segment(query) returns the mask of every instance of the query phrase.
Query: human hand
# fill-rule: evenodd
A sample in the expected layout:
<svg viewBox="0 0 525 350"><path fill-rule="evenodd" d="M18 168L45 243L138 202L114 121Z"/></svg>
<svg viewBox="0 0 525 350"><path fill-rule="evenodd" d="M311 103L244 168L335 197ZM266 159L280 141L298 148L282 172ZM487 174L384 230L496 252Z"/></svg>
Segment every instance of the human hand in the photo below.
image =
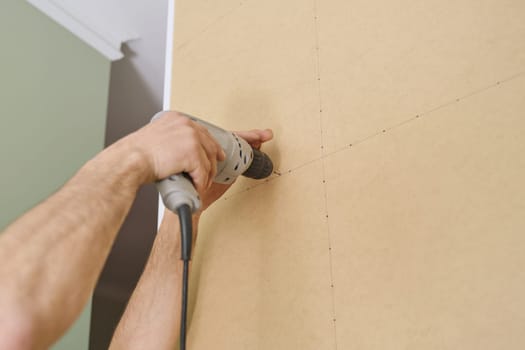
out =
<svg viewBox="0 0 525 350"><path fill-rule="evenodd" d="M202 204L201 209L193 216L194 224L194 229L197 227L200 216L205 209L206 209L223 195L229 188L232 184L223 184L213 183L210 188L203 192L200 196ZM257 130L234 132L239 136L243 138L253 147L260 150L261 145L273 138L273 132L269 129L264 130ZM167 208L165 210L160 230L163 231L163 229L169 231L174 227L178 227L178 216ZM195 229L195 233L193 237L194 242L197 235Z"/></svg>
<svg viewBox="0 0 525 350"><path fill-rule="evenodd" d="M151 181L162 179L174 174L185 172L190 175L198 192L203 193L210 188L217 171L217 161L224 160L225 156L224 152L220 146L204 127L192 121L182 114L177 112L167 111L150 123L127 137L127 142L131 142L134 148L139 150L147 161L149 172L147 178Z"/></svg>
<svg viewBox="0 0 525 350"><path fill-rule="evenodd" d="M243 131L235 132L235 134L244 139L255 149L260 149L261 145L266 142L271 140L273 137L273 131L270 129L263 130L256 129L248 131ZM208 207L218 199L230 188L231 184L225 184L213 183L209 189L204 192L201 196L202 206L201 212L208 208Z"/></svg>

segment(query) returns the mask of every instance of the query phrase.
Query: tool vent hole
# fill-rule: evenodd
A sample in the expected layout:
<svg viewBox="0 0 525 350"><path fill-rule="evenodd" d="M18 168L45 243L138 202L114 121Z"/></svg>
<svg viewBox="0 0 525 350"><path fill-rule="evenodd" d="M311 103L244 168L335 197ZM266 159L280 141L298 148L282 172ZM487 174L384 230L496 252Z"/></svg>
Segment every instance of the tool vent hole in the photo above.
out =
<svg viewBox="0 0 525 350"><path fill-rule="evenodd" d="M224 181L229 181L231 179L228 177L224 179L226 180Z"/></svg>
<svg viewBox="0 0 525 350"><path fill-rule="evenodd" d="M245 165L247 162L247 158L245 155L243 160L244 162Z"/></svg>
<svg viewBox="0 0 525 350"><path fill-rule="evenodd" d="M238 162L234 168L235 171L237 171L239 166L239 164Z"/></svg>
<svg viewBox="0 0 525 350"><path fill-rule="evenodd" d="M240 157L242 160L243 155L242 152L242 148L240 151Z"/></svg>

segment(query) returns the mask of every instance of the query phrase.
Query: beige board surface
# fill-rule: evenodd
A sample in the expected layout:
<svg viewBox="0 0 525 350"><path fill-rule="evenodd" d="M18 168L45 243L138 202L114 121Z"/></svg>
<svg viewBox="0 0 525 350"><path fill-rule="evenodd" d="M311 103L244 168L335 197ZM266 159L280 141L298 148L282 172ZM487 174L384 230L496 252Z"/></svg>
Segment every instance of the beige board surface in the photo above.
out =
<svg viewBox="0 0 525 350"><path fill-rule="evenodd" d="M192 273L192 315L188 345L193 349L518 349L525 348L525 140L525 3L521 1L396 1L229 1L177 0L171 106L233 130L272 127L277 138L265 148L283 175L261 182L242 179L203 216Z"/></svg>
<svg viewBox="0 0 525 350"><path fill-rule="evenodd" d="M338 345L343 349L521 349L525 347L525 143L523 138L525 110L525 75L499 87L490 89L413 121L327 158L325 162L336 302Z"/></svg>

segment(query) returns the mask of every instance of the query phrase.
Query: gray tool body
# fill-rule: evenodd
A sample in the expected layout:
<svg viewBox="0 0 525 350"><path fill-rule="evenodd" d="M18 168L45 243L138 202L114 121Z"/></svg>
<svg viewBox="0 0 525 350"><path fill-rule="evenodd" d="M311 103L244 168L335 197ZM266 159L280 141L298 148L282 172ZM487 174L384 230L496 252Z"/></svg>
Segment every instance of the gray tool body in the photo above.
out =
<svg viewBox="0 0 525 350"><path fill-rule="evenodd" d="M221 147L223 149L226 156L224 160L217 163L217 173L213 182L224 184L232 184L239 175L243 175L251 178L258 179L268 177L273 171L273 165L269 157L264 153L251 147L245 140L231 132L222 129L212 124L192 116L184 114L187 117L205 127ZM189 205L193 212L198 211L201 207L201 202L198 194L189 177L185 174L175 174L165 179L158 181L156 185L159 192L166 207L174 212L181 206L185 204ZM152 118L155 119L161 116L162 111Z"/></svg>

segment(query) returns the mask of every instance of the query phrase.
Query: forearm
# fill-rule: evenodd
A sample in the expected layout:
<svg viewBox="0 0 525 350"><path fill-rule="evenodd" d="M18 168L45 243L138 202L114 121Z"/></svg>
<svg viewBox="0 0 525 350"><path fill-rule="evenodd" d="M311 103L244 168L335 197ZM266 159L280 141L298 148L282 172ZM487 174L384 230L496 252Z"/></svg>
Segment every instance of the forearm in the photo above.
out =
<svg viewBox="0 0 525 350"><path fill-rule="evenodd" d="M2 261L0 268L0 277L2 284L0 291L0 310L8 309L21 313L26 322L30 322L30 347L47 347L59 337L79 314L92 291L117 232L131 205L140 184L147 180L141 177L141 157L121 141L89 162L58 192L13 223L0 237L0 254ZM9 315L0 316L0 328L10 324Z"/></svg>
<svg viewBox="0 0 525 350"><path fill-rule="evenodd" d="M148 262L114 335L110 349L175 349L179 335L181 308L181 294L182 266L180 246L180 228L177 216L167 210L165 216L154 243ZM194 215L193 222L193 238L195 242L199 217Z"/></svg>
<svg viewBox="0 0 525 350"><path fill-rule="evenodd" d="M176 348L180 327L181 308L182 268L180 245L180 228L177 216L171 212L166 211L147 264L114 335L111 345L111 349L172 349ZM215 183L201 195L202 207L201 213L224 194L230 186ZM262 143L270 140L273 136L271 130L254 130L247 132L239 132L238 135L244 138L255 148L259 149ZM198 229L199 215L193 216L193 242L195 242Z"/></svg>

